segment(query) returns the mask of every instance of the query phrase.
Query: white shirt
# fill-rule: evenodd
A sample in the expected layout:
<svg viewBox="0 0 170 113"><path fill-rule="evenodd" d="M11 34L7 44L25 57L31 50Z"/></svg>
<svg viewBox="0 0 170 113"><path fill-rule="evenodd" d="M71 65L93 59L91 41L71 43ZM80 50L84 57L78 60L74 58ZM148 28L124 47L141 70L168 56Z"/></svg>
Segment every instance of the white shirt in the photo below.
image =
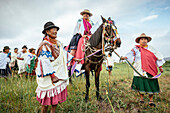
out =
<svg viewBox="0 0 170 113"><path fill-rule="evenodd" d="M7 54L6 54L2 52L1 54L0 52L0 69L6 69L7 62L8 64L10 61L9 57L7 57Z"/></svg>
<svg viewBox="0 0 170 113"><path fill-rule="evenodd" d="M16 62L14 61L18 59L17 58L18 53L15 53L15 52L11 54L11 62Z"/></svg>
<svg viewBox="0 0 170 113"><path fill-rule="evenodd" d="M25 61L26 64L30 65L31 59L32 61L33 55L30 53L28 53L28 54Z"/></svg>
<svg viewBox="0 0 170 113"><path fill-rule="evenodd" d="M114 59L111 57L107 57L106 64L106 66L114 66Z"/></svg>
<svg viewBox="0 0 170 113"><path fill-rule="evenodd" d="M79 34L84 35L84 30L85 30L83 22L83 18L82 18L78 20L73 32L73 36L74 35L78 33L81 33ZM90 19L89 23L90 23L92 27L93 29L93 25L94 25L92 21Z"/></svg>
<svg viewBox="0 0 170 113"><path fill-rule="evenodd" d="M24 53L21 51L17 56L17 57L22 58L24 58L24 60L18 60L18 64L19 68L18 74L19 74L26 71L26 59L28 55L27 51L26 53Z"/></svg>

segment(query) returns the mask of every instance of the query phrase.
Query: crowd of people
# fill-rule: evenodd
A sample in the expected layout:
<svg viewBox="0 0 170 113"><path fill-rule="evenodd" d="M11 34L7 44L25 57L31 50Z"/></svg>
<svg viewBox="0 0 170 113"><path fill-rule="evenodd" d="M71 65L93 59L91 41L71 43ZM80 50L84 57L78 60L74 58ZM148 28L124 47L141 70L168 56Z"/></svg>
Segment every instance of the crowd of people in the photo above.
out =
<svg viewBox="0 0 170 113"><path fill-rule="evenodd" d="M28 49L26 45L24 45L21 52L18 52L18 48L14 48L14 49L15 50L10 52L10 48L9 46L5 46L3 49L3 51L1 51L0 56L1 56L0 59L0 76L3 77L8 78L6 77L11 77L11 76L13 77L17 75L18 73L21 78L24 76L28 77L29 76L34 76L36 75L35 70L36 58L37 58L35 54L35 50L34 48L30 48L28 52L27 53L27 49Z"/></svg>

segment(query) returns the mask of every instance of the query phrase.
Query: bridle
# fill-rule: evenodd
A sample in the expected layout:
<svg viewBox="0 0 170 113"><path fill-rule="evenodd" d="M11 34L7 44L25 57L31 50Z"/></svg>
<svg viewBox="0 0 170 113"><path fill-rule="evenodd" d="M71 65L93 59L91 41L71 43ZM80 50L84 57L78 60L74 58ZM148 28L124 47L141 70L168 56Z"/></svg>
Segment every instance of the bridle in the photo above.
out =
<svg viewBox="0 0 170 113"><path fill-rule="evenodd" d="M86 43L85 52L88 48L89 49L91 54L89 54L97 58L103 57L101 59L97 61L93 61L89 59L87 55L85 53L85 56L88 60L89 62L94 64L98 64L102 61L104 60L102 59L106 59L105 51L108 51L113 52L114 49L116 49L116 41L119 37L120 39L120 37L117 31L117 27L113 24L113 21L108 21L103 24L102 39L102 49L99 50L99 49L92 47L91 47L89 43ZM107 26L109 26L111 31L110 32L109 34L106 29ZM97 56L95 52L99 51L97 52L102 51L102 54L98 55ZM114 43L114 47L113 45Z"/></svg>
<svg viewBox="0 0 170 113"><path fill-rule="evenodd" d="M117 48L116 45L116 41L119 37L120 39L120 37L117 31L117 27L114 25L112 20L111 20L109 21L108 21L103 24L102 39L102 49L104 54L106 50L107 51L111 51ZM110 27L110 32L109 34L106 30L106 27L110 26L108 27ZM114 44L114 48L113 46Z"/></svg>

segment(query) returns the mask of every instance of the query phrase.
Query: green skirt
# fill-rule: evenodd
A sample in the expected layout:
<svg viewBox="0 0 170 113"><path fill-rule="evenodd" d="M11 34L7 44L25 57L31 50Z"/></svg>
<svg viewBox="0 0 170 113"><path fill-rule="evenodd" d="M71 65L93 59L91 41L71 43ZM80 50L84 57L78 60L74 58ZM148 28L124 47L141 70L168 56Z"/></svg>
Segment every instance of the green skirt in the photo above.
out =
<svg viewBox="0 0 170 113"><path fill-rule="evenodd" d="M35 61L36 57L34 56L30 63L30 69L27 64L26 71L28 73L33 73L33 72L35 65Z"/></svg>
<svg viewBox="0 0 170 113"><path fill-rule="evenodd" d="M137 76L134 76L131 88L133 88L131 89L139 92L142 94L146 93L151 94L159 93L160 91L158 80L159 79L149 79ZM149 78L154 77L148 73L147 72L148 77L151 77Z"/></svg>

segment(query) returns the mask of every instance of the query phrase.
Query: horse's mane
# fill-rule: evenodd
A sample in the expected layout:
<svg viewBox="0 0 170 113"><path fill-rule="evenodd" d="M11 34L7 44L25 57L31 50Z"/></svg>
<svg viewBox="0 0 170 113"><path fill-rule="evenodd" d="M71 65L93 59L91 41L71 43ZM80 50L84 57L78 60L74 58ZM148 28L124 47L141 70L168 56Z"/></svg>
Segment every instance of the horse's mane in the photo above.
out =
<svg viewBox="0 0 170 113"><path fill-rule="evenodd" d="M91 46L93 47L97 46L102 39L102 26L103 28L102 24L103 25L102 23L99 27L94 33L89 40Z"/></svg>

